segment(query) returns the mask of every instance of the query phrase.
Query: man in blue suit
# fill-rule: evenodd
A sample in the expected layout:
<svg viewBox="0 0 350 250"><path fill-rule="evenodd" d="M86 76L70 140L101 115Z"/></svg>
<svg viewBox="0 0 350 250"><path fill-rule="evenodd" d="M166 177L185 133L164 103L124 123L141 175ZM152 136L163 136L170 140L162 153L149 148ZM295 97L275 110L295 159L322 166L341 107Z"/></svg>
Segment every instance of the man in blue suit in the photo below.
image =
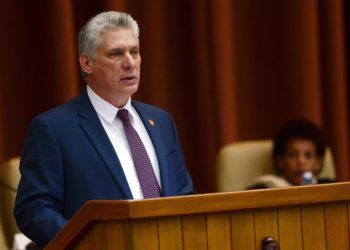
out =
<svg viewBox="0 0 350 250"><path fill-rule="evenodd" d="M83 75L87 83L87 88L81 95L67 103L35 117L30 125L27 140L21 159L20 169L22 175L18 190L14 211L17 223L21 231L40 246L45 246L64 226L68 221L86 201L100 199L139 199L190 194L194 192L191 179L185 165L174 122L168 113L155 107L131 100L131 96L137 91L139 85L141 57L139 51L139 29L135 20L128 14L110 11L102 13L89 20L79 33L79 59ZM119 114L125 110L123 117Z"/></svg>

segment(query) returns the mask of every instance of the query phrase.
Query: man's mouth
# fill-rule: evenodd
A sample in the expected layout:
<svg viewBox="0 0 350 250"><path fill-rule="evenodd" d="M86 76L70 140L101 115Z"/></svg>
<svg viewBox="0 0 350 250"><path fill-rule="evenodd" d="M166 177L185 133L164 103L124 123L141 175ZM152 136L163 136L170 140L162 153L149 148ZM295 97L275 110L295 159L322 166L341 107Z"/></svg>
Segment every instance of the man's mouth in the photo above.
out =
<svg viewBox="0 0 350 250"><path fill-rule="evenodd" d="M133 80L137 77L134 76L130 76L126 77L122 77L121 80L127 80L125 81Z"/></svg>

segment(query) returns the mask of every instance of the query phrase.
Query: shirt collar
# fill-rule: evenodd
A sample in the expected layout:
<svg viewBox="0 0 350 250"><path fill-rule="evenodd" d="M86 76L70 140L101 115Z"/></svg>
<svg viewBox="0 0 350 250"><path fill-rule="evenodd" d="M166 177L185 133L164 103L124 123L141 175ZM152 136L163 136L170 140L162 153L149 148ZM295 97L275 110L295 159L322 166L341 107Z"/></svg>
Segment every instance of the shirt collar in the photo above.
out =
<svg viewBox="0 0 350 250"><path fill-rule="evenodd" d="M87 85L87 92L90 100L93 106L96 111L104 120L110 124L112 124L116 116L119 109L108 102L102 98L93 91L90 86ZM132 124L136 116L136 112L132 107L131 102L131 98L129 98L127 102L121 109L127 109L129 112L131 119Z"/></svg>

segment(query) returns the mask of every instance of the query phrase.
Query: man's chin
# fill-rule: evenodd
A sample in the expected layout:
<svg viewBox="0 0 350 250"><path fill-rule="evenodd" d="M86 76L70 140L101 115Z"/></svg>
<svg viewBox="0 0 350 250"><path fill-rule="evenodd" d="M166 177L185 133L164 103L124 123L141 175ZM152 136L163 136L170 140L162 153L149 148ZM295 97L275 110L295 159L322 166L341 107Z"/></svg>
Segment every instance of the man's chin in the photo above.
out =
<svg viewBox="0 0 350 250"><path fill-rule="evenodd" d="M137 92L138 88L138 84L133 85L129 86L128 86L124 88L124 91L126 94L127 92L130 97L135 93Z"/></svg>

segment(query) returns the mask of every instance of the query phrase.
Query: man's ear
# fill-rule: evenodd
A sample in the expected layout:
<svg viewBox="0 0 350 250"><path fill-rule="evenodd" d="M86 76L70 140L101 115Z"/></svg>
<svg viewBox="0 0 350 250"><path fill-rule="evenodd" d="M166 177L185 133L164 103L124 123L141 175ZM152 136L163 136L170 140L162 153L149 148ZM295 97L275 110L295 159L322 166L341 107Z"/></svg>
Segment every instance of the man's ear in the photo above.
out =
<svg viewBox="0 0 350 250"><path fill-rule="evenodd" d="M89 56L86 55L86 54L82 54L79 56L79 60L81 68L86 74L91 74L92 72L92 61Z"/></svg>

